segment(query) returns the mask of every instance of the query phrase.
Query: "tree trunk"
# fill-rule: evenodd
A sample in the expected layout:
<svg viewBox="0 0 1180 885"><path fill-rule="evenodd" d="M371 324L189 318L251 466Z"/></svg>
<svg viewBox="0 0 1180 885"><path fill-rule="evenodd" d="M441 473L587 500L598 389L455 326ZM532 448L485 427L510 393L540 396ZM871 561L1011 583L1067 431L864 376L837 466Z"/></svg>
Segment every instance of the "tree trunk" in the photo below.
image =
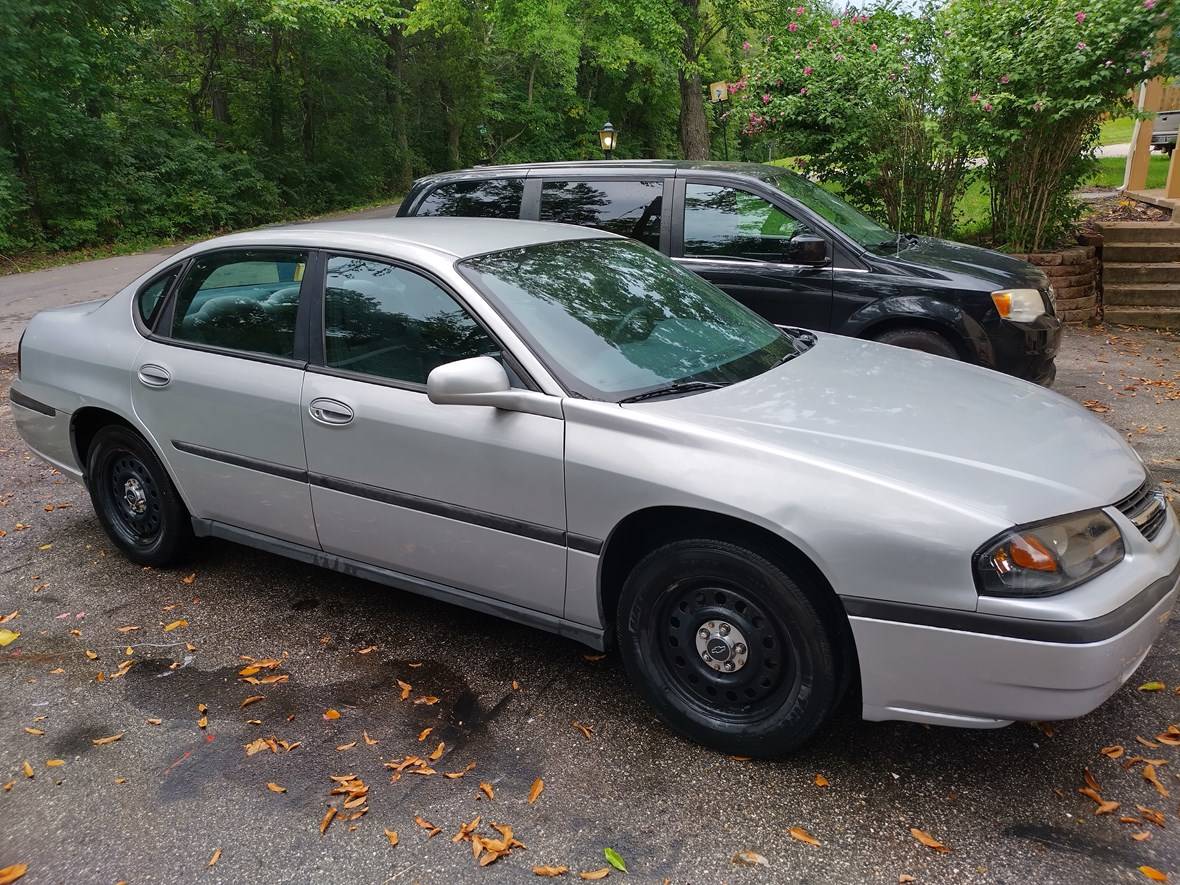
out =
<svg viewBox="0 0 1180 885"><path fill-rule="evenodd" d="M390 28L385 37L388 50L385 61L387 71L391 81L387 88L386 99L390 112L393 141L397 154L395 168L390 176L390 182L394 191L400 193L407 191L413 180L413 170L408 141L408 129L403 100L403 62L405 53L404 38L400 28L395 26Z"/></svg>
<svg viewBox="0 0 1180 885"><path fill-rule="evenodd" d="M680 92L680 107L679 128L682 153L685 160L708 160L710 143L701 80L699 74L686 74L683 70L678 73Z"/></svg>
<svg viewBox="0 0 1180 885"><path fill-rule="evenodd" d="M281 54L282 33L277 26L271 32L270 78L268 85L269 113L269 144L272 151L280 152L284 143L283 123L285 114Z"/></svg>

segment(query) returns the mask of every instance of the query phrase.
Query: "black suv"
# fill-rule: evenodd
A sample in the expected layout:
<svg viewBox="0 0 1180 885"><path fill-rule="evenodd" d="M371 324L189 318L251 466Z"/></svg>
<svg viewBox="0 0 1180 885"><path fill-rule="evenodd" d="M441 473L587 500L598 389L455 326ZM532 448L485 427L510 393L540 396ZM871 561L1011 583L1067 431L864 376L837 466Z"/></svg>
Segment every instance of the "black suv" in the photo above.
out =
<svg viewBox="0 0 1180 885"><path fill-rule="evenodd" d="M399 209L399 216L477 216L565 222L611 231L641 241L690 268L772 322L871 339L976 363L1045 385L1052 384L1061 328L1046 275L1030 264L996 252L955 242L892 232L801 175L766 164L661 161L587 161L476 168L418 179Z"/></svg>

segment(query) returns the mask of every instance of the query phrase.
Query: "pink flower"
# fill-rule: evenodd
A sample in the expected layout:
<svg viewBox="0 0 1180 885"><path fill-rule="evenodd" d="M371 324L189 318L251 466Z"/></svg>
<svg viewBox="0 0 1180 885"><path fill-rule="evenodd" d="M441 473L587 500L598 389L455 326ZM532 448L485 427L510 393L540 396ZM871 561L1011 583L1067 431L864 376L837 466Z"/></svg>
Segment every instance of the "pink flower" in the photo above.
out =
<svg viewBox="0 0 1180 885"><path fill-rule="evenodd" d="M1010 80L1009 76L1005 74L998 79L1001 84L1009 84Z"/></svg>
<svg viewBox="0 0 1180 885"><path fill-rule="evenodd" d="M1145 9L1150 10L1154 8L1156 4L1157 0L1144 0L1143 5Z"/></svg>
<svg viewBox="0 0 1180 885"><path fill-rule="evenodd" d="M874 53L878 51L878 47L876 43L872 43L869 48L871 52L875 52Z"/></svg>
<svg viewBox="0 0 1180 885"><path fill-rule="evenodd" d="M1075 15L1075 19L1079 24L1083 23L1086 17L1086 13L1083 11L1078 11Z"/></svg>
<svg viewBox="0 0 1180 885"><path fill-rule="evenodd" d="M803 71L804 76L809 76L814 72L814 68L810 66L806 66Z"/></svg>
<svg viewBox="0 0 1180 885"><path fill-rule="evenodd" d="M993 110L993 105L989 102L985 102L982 107L985 112L989 112Z"/></svg>
<svg viewBox="0 0 1180 885"><path fill-rule="evenodd" d="M979 101L981 97L979 93L973 93L970 97L970 102L975 103Z"/></svg>
<svg viewBox="0 0 1180 885"><path fill-rule="evenodd" d="M805 86L800 89L799 95L807 95L809 91L807 87Z"/></svg>
<svg viewBox="0 0 1180 885"><path fill-rule="evenodd" d="M805 8L802 6L800 6L795 8L795 15L801 17L805 14Z"/></svg>
<svg viewBox="0 0 1180 885"><path fill-rule="evenodd" d="M788 26L788 31L793 33L797 31L799 26L796 21L791 21Z"/></svg>
<svg viewBox="0 0 1180 885"><path fill-rule="evenodd" d="M761 99L763 104L769 104L771 100L771 95L768 93L763 93Z"/></svg>
<svg viewBox="0 0 1180 885"><path fill-rule="evenodd" d="M751 49L751 44L747 41L743 41L742 46L742 50L747 52Z"/></svg>
<svg viewBox="0 0 1180 885"><path fill-rule="evenodd" d="M1079 50L1085 50L1086 46L1085 42L1081 41L1079 41L1075 47Z"/></svg>
<svg viewBox="0 0 1180 885"><path fill-rule="evenodd" d="M842 23L840 19L831 19L831 28L840 28Z"/></svg>

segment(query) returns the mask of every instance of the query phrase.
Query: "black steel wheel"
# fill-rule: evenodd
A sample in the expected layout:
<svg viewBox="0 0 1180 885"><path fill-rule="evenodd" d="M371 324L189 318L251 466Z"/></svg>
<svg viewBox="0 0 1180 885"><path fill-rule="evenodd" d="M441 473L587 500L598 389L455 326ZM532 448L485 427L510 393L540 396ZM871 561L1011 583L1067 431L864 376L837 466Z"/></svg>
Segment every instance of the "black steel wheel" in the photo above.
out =
<svg viewBox="0 0 1180 885"><path fill-rule="evenodd" d="M156 566L169 565L181 557L192 538L191 520L163 466L143 438L129 428L115 425L104 428L95 435L89 451L87 481L95 511L110 538L129 558L138 563Z"/></svg>
<svg viewBox="0 0 1180 885"><path fill-rule="evenodd" d="M619 646L629 676L661 716L676 732L726 752L755 756L779 756L804 743L825 722L839 699L843 680L836 626L829 623L812 595L821 592L786 573L778 564L754 551L726 542L695 538L666 545L647 555L631 572L621 594L617 623Z"/></svg>

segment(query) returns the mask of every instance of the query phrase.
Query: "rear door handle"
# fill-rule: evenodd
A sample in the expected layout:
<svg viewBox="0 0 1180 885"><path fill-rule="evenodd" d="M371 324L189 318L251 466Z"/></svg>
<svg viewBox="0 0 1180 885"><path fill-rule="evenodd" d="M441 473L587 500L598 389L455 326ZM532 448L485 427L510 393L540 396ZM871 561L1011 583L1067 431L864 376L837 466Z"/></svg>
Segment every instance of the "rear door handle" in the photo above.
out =
<svg viewBox="0 0 1180 885"><path fill-rule="evenodd" d="M137 375L139 381L146 386L150 387L161 388L167 386L171 380L170 372L164 367L151 363L140 366Z"/></svg>
<svg viewBox="0 0 1180 885"><path fill-rule="evenodd" d="M320 397L312 400L309 405L309 413L312 419L322 424L333 426L341 426L350 424L354 418L354 411L349 405L333 399Z"/></svg>

